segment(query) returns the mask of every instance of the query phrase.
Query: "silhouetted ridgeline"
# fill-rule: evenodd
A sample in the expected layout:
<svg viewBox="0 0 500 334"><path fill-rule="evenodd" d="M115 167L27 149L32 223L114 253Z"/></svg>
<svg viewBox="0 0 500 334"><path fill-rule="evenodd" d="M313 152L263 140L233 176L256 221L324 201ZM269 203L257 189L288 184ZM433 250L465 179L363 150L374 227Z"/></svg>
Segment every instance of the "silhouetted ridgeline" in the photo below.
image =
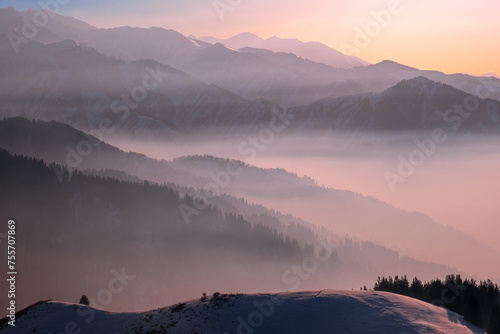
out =
<svg viewBox="0 0 500 334"><path fill-rule="evenodd" d="M236 276L255 277L258 266L267 267L274 263L294 263L312 254L312 243L301 247L298 242L267 226L258 224L253 225L238 215L223 213L213 205L204 210L198 215L191 215L189 225L184 220L179 209L180 203L193 207L193 198L189 196L181 197L178 192L170 188L150 183L136 184L74 172L61 183L52 169L42 161L37 159L14 156L0 149L0 183L2 191L0 195L0 210L3 219L14 218L18 224L18 236L19 260L32 277L37 276L41 282L49 279L47 272L60 274L65 279L61 285L50 283L44 286L44 292L38 291L33 281L22 282L24 294L34 300L49 296L55 297L73 284L92 290L92 281L114 268L128 267L129 271L152 277L161 277L165 280L179 281L194 280L195 287L199 280L210 281L216 277L229 275L237 281ZM189 270L189 275L180 275L184 269ZM270 276L281 280L281 273ZM331 257L332 264L339 262L335 257Z"/></svg>
<svg viewBox="0 0 500 334"><path fill-rule="evenodd" d="M298 241L301 246L316 241L317 236L326 237L333 234L340 236L350 235L404 251L407 255L421 260L432 261L489 277L498 277L498 275L484 273L498 270L496 266L478 267L477 258L483 258L485 263L494 263L499 257L495 251L453 227L440 225L427 216L400 210L376 199L348 191L318 187L312 179L301 177L281 169L264 169L249 165L239 160L230 160L207 156L194 156L165 161L151 159L142 154L123 151L65 124L54 122L32 121L22 118L0 119L0 146L13 154L24 155L41 159L49 163L53 161L83 170L85 174L116 178L123 181L137 183L143 181L163 184L185 196L204 198L204 187L213 182L220 185L219 189L222 194L207 200L221 211L240 215L249 223L266 225ZM352 288L374 280L378 276L401 272L429 279L458 270L421 263L408 271L408 261L390 252L368 250L368 245L363 245L363 254L368 255L358 263L360 270L371 273L369 278L358 273L354 276L332 283L340 283L339 288ZM240 166L242 170L238 175L228 178L223 175L230 163ZM466 246L470 251L459 258L454 255ZM312 231L293 228L292 222L306 227ZM447 246L443 252L443 235L447 235ZM311 222L324 226L324 231L314 226ZM168 145L175 151L175 142ZM282 225L275 225L277 218ZM415 83L426 83L424 79ZM253 205L252 202L264 205ZM339 241L341 237L333 239Z"/></svg>
<svg viewBox="0 0 500 334"><path fill-rule="evenodd" d="M366 242L361 243L346 239L338 243L328 259L309 269L311 273L294 274L291 268L304 265L304 261L314 255L314 247L318 242L313 231L307 227L293 223L285 226L278 220L263 214L247 215L249 219L230 211L222 211L214 203L190 217L189 225L184 219L179 209L181 204L194 207L192 195L181 196L178 191L170 187L146 182L127 182L74 171L60 182L54 170L41 160L11 155L0 148L0 212L4 220L11 218L16 219L18 230L18 261L24 275L19 275L19 285L23 287L18 298L19 305L27 305L37 300L46 299L73 300L73 294L94 296L108 284L112 270L126 269L127 274L137 277L127 292L113 297L112 309L132 310L149 308L199 296L204 291L248 291L304 289L327 286L352 287L366 282L366 278L400 270L413 273L412 268L429 272L444 272L446 267L397 256L397 252ZM108 172L108 175L124 176ZM38 277L35 281L28 277Z"/></svg>
<svg viewBox="0 0 500 334"><path fill-rule="evenodd" d="M477 282L473 279L464 279L459 275L447 275L444 281L437 279L422 283L416 276L410 284L406 276L400 277L379 277L374 286L374 290L392 292L412 297L441 306L464 316L466 320L482 328L486 328L489 334L496 334L500 333L500 287L489 280Z"/></svg>

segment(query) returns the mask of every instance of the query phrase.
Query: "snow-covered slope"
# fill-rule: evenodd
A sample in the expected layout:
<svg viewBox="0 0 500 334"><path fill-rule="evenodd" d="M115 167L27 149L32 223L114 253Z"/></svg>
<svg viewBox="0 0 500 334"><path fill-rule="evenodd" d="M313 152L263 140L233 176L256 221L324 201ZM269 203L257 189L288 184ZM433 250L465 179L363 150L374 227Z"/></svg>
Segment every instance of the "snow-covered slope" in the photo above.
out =
<svg viewBox="0 0 500 334"><path fill-rule="evenodd" d="M324 44L319 42L303 42L296 39L284 39L274 36L265 40L251 33L243 33L227 39L220 39L213 37L201 37L198 39L212 44L219 43L230 45L236 48L250 47L266 49L276 52L283 52L292 53L305 58L337 68L351 68L359 66L365 66L370 64L354 56L349 56L331 48Z"/></svg>
<svg viewBox="0 0 500 334"><path fill-rule="evenodd" d="M2 333L59 333L69 328L76 332L101 334L126 333L283 333L351 333L381 333L385 334L420 333L485 333L483 330L465 321L460 315L436 306L407 297L385 292L323 290L280 294L221 295L216 298L212 296L203 301L195 300L169 307L142 313L111 313L92 309L85 306L56 302L43 302L28 309L26 313L18 318L14 327L3 324Z"/></svg>

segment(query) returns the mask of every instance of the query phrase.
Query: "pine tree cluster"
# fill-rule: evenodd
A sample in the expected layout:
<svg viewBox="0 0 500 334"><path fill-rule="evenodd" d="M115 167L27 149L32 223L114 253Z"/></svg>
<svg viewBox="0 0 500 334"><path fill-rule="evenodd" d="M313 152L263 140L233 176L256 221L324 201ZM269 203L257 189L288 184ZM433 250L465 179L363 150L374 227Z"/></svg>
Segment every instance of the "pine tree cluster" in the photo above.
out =
<svg viewBox="0 0 500 334"><path fill-rule="evenodd" d="M435 279L428 282L422 282L416 276L410 283L406 276L386 277L378 278L374 286L374 290L391 292L411 297L441 306L464 316L464 319L482 328L486 329L488 334L500 334L500 287L489 280L477 282L473 279L462 279L461 275L447 275L445 280Z"/></svg>

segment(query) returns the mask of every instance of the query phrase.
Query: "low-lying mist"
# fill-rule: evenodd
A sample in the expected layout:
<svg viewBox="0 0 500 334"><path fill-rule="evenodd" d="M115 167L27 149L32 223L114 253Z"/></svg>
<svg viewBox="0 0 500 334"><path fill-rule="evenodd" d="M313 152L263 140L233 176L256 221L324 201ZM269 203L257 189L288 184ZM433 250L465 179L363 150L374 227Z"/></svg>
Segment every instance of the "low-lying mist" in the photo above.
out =
<svg viewBox="0 0 500 334"><path fill-rule="evenodd" d="M378 276L402 273L428 280L436 275L440 277L457 270L446 266L423 262L400 255L396 252L372 243L360 242L347 238L335 238L326 231L308 227L303 222L291 223L293 217L280 215L270 210L248 205L245 201L227 198L202 208L188 195L180 195L178 190L152 183L130 183L111 178L103 178L75 171L61 182L51 168L39 160L12 155L0 149L0 183L4 192L0 192L0 212L16 211L17 234L23 236L19 243L18 257L23 259L22 268L26 274L19 277L19 286L24 287L15 302L21 308L40 300L51 299L73 301L82 293L89 295L93 307L116 311L147 310L195 298L200 298L203 292L257 292L278 290L291 291L318 289L329 287L348 289L373 284ZM7 289L7 280L0 282L0 288ZM0 265L8 266L5 258L0 260ZM30 210L22 210L30 202Z"/></svg>
<svg viewBox="0 0 500 334"><path fill-rule="evenodd" d="M428 215L437 223L455 227L500 253L497 237L500 233L500 209L496 203L500 190L495 184L495 176L500 166L500 150L494 146L499 137L476 135L427 135L406 133L401 135L366 135L354 137L331 134L316 136L278 136L267 142L254 138L240 138L230 141L192 141L188 143L110 141L122 149L141 152L151 157L168 160L185 155L209 155L240 160L249 164L264 168L283 168L301 177L306 175L314 179L319 186L350 191L373 197L405 211L415 211ZM232 190L250 200L297 216L320 226L326 226L335 232L352 234L337 225L331 208L337 204L313 197L307 202L301 197L293 198L293 194L285 197L275 196L271 190L267 196L264 188L259 195L240 188ZM475 260L471 257L466 269L470 274L479 273L500 276L499 265ZM446 234L436 240L442 240L443 252L459 245L451 245ZM475 249L463 249L464 254L456 254L455 259L463 258L466 253L474 253ZM385 244L403 252L405 248L397 247L397 242ZM433 254L428 254L422 258L431 261ZM422 254L426 253L426 244L421 244ZM461 262L456 260L445 265L457 265Z"/></svg>

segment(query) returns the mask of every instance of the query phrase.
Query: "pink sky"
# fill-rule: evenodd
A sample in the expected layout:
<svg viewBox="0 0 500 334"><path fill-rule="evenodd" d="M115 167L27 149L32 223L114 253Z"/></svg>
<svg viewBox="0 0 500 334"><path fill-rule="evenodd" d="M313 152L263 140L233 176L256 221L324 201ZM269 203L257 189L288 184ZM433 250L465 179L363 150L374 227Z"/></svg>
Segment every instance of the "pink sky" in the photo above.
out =
<svg viewBox="0 0 500 334"><path fill-rule="evenodd" d="M209 35L224 38L248 31L265 38L275 35L284 38L295 38L305 41L320 41L340 51L344 45L356 46L357 29L365 32L372 27L371 35L365 45L356 48L354 55L372 63L388 59L422 69L438 70L447 73L465 72L478 75L491 72L500 74L500 22L498 18L500 3L496 0L478 0L473 3L462 0L447 1L415 0L360 0L355 2L318 0L291 3L283 0L268 1L258 0L232 0L232 6L228 0L212 1L192 0L177 4L155 1L142 1L139 9L129 4L121 12L91 8L70 8L62 14L69 14L100 27L111 27L125 25L145 27L159 26L176 30L186 35L205 36ZM392 8L391 16L384 21L384 26L377 22L372 13L385 13ZM218 13L214 6L226 4Z"/></svg>

